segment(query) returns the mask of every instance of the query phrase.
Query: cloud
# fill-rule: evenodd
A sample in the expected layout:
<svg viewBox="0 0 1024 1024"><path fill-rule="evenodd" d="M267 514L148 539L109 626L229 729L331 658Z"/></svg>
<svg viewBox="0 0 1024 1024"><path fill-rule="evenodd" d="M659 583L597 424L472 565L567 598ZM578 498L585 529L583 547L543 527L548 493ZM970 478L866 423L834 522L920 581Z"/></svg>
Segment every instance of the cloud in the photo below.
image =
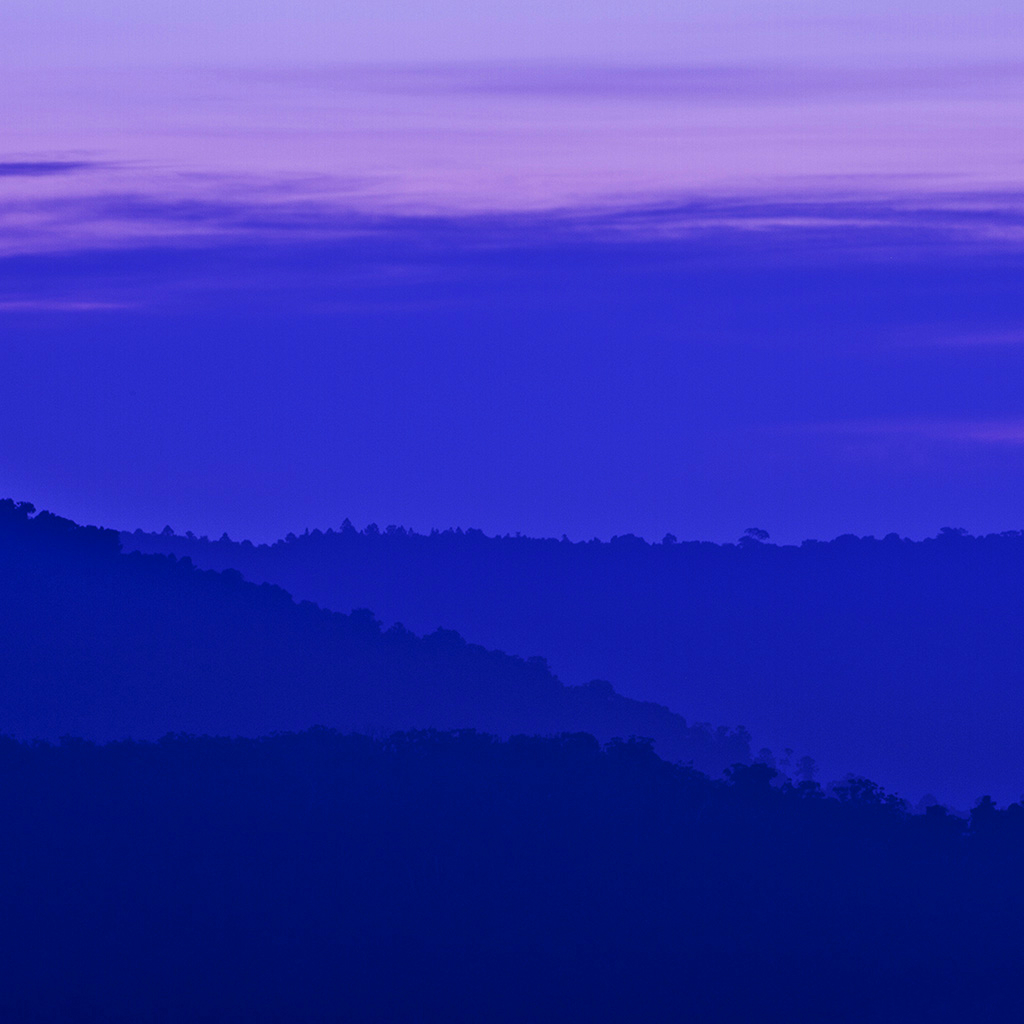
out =
<svg viewBox="0 0 1024 1024"><path fill-rule="evenodd" d="M130 304L125 303L101 301L56 299L22 299L18 300L0 300L0 313L47 312L102 312L130 308Z"/></svg>
<svg viewBox="0 0 1024 1024"><path fill-rule="evenodd" d="M42 177L69 174L92 169L98 165L87 161L8 161L0 163L0 177Z"/></svg>
<svg viewBox="0 0 1024 1024"><path fill-rule="evenodd" d="M1024 446L1024 418L969 420L954 419L902 420L872 420L809 424L796 427L782 428L785 432L795 431L846 437L895 441L912 440L947 443L967 443L989 445Z"/></svg>
<svg viewBox="0 0 1024 1024"><path fill-rule="evenodd" d="M755 261L777 263L857 258L867 259L960 252L1001 254L1024 252L1024 192L935 192L919 196L906 181L895 180L888 196L879 197L877 181L869 193L859 194L853 184L803 196L789 190L766 194L608 197L602 202L537 210L462 212L374 208L374 197L350 193L326 200L318 185L306 194L292 182L242 188L235 177L226 177L221 188L210 175L201 194L162 195L143 191L9 201L0 213L0 246L9 252L36 232L42 249L112 248L156 244L323 241L357 237L442 246L461 251L542 245L669 243L683 256L686 242L703 257L709 255L703 243L714 240L713 250L726 257L739 251Z"/></svg>
<svg viewBox="0 0 1024 1024"><path fill-rule="evenodd" d="M647 299L640 317L679 322L682 335L748 336L787 350L807 344L811 326L830 345L892 350L981 348L1013 350L1024 328L1024 293L1018 288L1024 260L1024 195L1007 193L918 196L898 191L885 200L844 191L814 200L779 194L610 201L584 208L459 214L390 212L298 192L246 189L232 178L198 196L125 193L6 203L0 214L0 301L7 312L51 309L54 295L65 302L169 308L200 308L244 292L246 306L287 306L296 310L432 308L452 303L465 310L504 300L511 280L551 304L596 309L626 288Z"/></svg>
<svg viewBox="0 0 1024 1024"><path fill-rule="evenodd" d="M373 65L343 64L307 68L224 70L223 75L315 88L388 94L471 95L609 100L675 100L765 102L847 94L872 95L888 93L905 97L910 94L970 95L1014 88L1024 81L1024 62L971 63L912 67L866 68L758 64L616 65L527 62L465 62L453 63Z"/></svg>

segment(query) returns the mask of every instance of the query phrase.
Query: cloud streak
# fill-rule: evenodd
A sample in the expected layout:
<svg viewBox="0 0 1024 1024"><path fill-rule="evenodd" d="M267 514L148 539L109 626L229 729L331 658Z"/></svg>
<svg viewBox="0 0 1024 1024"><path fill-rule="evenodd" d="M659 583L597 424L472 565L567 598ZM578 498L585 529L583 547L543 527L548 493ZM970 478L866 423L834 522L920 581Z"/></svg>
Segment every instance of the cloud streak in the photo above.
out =
<svg viewBox="0 0 1024 1024"><path fill-rule="evenodd" d="M1004 255L1024 252L1024 192L946 192L921 196L896 186L888 197L879 197L877 183L871 193L859 194L851 187L802 197L794 193L715 195L647 199L608 197L604 202L521 211L463 212L381 210L357 194L325 200L314 187L308 194L288 180L240 184L236 178L208 176L201 194L162 195L130 192L9 201L0 212L0 246L9 252L92 249L202 243L323 241L358 237L398 240L470 251L543 244L682 243L713 239L722 254L739 249L755 260L776 262L860 258L928 257L939 252Z"/></svg>
<svg viewBox="0 0 1024 1024"><path fill-rule="evenodd" d="M247 294L246 304L285 303L298 308L431 306L448 302L474 306L501 292L504 280L520 279L542 289L544 277L565 281L564 289L593 287L599 303L609 288L663 289L657 302L687 303L709 331L742 321L751 336L771 337L773 345L787 346L788 325L807 319L807 309L827 302L830 339L891 348L1013 349L1024 335L1024 311L1018 283L1024 268L1024 195L948 193L924 203L915 196L817 198L741 195L556 210L453 215L388 214L275 189L240 189L232 178L198 198L117 194L6 203L0 220L0 310L8 312L80 311L212 301L212 294ZM671 295L686 283L706 290L706 299Z"/></svg>
<svg viewBox="0 0 1024 1024"><path fill-rule="evenodd" d="M584 64L463 62L446 64L330 65L309 68L229 70L221 73L228 77L350 93L356 91L382 94L529 97L608 100L688 100L754 103L851 95L863 96L936 94L949 98L1018 90L1024 81L1024 62L1010 62L883 68L819 67L785 64L642 66Z"/></svg>
<svg viewBox="0 0 1024 1024"><path fill-rule="evenodd" d="M130 308L130 304L102 301L59 299L2 299L0 303L0 313L44 313L55 312L59 313L102 312Z"/></svg>
<svg viewBox="0 0 1024 1024"><path fill-rule="evenodd" d="M92 162L84 161L5 161L0 163L0 178L28 177L33 178L71 174L92 169L98 165Z"/></svg>
<svg viewBox="0 0 1024 1024"><path fill-rule="evenodd" d="M888 419L805 424L775 428L784 433L808 433L841 437L870 439L882 442L924 441L942 443L990 445L1024 447L1024 418L1013 417L1005 419L973 420L951 419L894 420Z"/></svg>

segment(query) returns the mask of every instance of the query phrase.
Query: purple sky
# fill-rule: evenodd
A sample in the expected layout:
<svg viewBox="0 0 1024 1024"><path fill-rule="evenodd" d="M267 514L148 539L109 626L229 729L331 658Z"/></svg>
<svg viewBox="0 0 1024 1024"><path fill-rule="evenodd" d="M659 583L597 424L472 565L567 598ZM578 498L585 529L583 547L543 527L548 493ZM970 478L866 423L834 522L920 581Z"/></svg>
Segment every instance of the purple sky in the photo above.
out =
<svg viewBox="0 0 1024 1024"><path fill-rule="evenodd" d="M484 6L469 0L351 0L343 6L329 0L152 0L144 5L126 5L120 0L94 0L88 6L67 0L5 0L5 38L10 49L25 64L56 60L63 64L180 63L199 60L220 63L489 59L541 58L546 59L648 62L790 59L810 55L826 62L897 63L941 57L1018 59L1022 29L1019 11L1002 0L842 0L719 0L714 5L687 0L637 0L627 5L615 0L493 0Z"/></svg>
<svg viewBox="0 0 1024 1024"><path fill-rule="evenodd" d="M1024 19L1007 4L836 2L606 3L154 2L7 0L0 16L0 324L7 368L0 386L0 490L83 520L265 538L344 519L584 537L628 532L728 539L755 523L782 540L856 532L927 534L946 524L982 531L1021 527L1024 463L1024 306L1020 285L1024 201Z"/></svg>

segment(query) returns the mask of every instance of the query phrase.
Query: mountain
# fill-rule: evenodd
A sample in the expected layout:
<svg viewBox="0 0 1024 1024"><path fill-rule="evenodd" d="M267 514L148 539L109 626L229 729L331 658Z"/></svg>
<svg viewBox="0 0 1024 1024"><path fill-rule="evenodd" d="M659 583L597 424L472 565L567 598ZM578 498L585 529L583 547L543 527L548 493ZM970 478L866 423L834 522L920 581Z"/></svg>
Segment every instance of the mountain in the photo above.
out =
<svg viewBox="0 0 1024 1024"><path fill-rule="evenodd" d="M1024 792L1024 631L1024 535L1020 531L975 538L950 528L925 541L848 536L787 547L766 543L757 530L737 544L647 542L630 535L605 543L488 536L477 530L450 530L423 536L395 526L357 530L346 522L339 530L314 530L267 545L164 534L124 534L126 548L187 555L204 568L236 568L250 580L278 582L296 596L342 612L367 605L386 623L400 621L417 633L444 625L483 644L521 655L545 654L557 676L571 684L609 678L623 694L680 708L700 721L744 722L759 745L813 754L829 779L860 771L913 799L928 791L964 807L987 791L1008 802Z"/></svg>
<svg viewBox="0 0 1024 1024"><path fill-rule="evenodd" d="M755 1018L769 1022L1014 1020L1019 1014L1018 967L1024 947L1024 878L1020 871L1024 806L981 799L963 819L934 804L923 815L863 776L824 789L809 778L795 784L764 762L737 763L750 754L745 732L692 727L666 709L620 697L607 682L565 688L543 663L488 650L444 629L425 637L379 624L367 610L344 614L295 601L281 588L165 554L123 553L118 534L0 500L0 909L0 1018L41 1024L146 1021L391 1022L698 1020L718 1024ZM646 736L717 776L660 758ZM602 744L586 731L625 736ZM82 738L144 737L101 744Z"/></svg>
<svg viewBox="0 0 1024 1024"><path fill-rule="evenodd" d="M564 687L538 656L525 660L469 643L453 630L439 630L420 638L399 625L384 630L368 610L339 614L292 598L278 586L246 582L237 571L201 571L186 557L121 552L117 532L89 527L8 499L0 502L0 663L4 667L0 700L0 731L31 740L68 734L94 739L155 738L169 732L251 735L320 725L382 734L407 728L476 728L502 735L586 731L602 738L637 735L654 738L661 754L717 774L730 764L750 760L749 736L743 731L692 725L663 706L623 698L606 682Z"/></svg>

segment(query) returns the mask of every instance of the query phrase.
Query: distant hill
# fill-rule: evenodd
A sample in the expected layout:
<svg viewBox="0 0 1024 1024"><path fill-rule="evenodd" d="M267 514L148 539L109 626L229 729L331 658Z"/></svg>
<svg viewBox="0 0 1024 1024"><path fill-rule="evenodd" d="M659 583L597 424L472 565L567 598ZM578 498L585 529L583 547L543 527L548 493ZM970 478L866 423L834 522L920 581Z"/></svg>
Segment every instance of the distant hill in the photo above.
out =
<svg viewBox="0 0 1024 1024"><path fill-rule="evenodd" d="M694 726L662 706L623 698L607 683L565 688L540 658L523 659L468 643L454 631L439 630L422 639L398 625L384 631L368 610L343 615L295 601L280 587L245 582L237 571L201 571L186 557L121 553L118 533L79 525L26 504L0 500L0 665L0 732L30 739L70 734L93 739L156 738L170 731L250 736L319 725L381 733L410 728L477 728L501 735L586 731L604 739L637 735L655 738L660 754L718 775L728 764L750 760L749 738L744 731Z"/></svg>
<svg viewBox="0 0 1024 1024"><path fill-rule="evenodd" d="M737 544L648 542L630 535L606 543L486 536L478 530L450 530L425 536L392 526L358 531L346 521L338 530L308 532L268 545L163 534L124 534L126 547L187 555L202 567L239 569L249 580L276 582L294 594L339 611L368 606L386 623L400 621L418 633L444 625L483 644L521 655L544 653L558 677L571 684L606 677L623 693L681 709L701 721L744 722L759 745L813 754L829 778L860 770L913 800L927 791L965 807L986 791L1010 801L1024 791L1024 533L974 537L950 528L925 541L847 536L780 547L751 535Z"/></svg>

